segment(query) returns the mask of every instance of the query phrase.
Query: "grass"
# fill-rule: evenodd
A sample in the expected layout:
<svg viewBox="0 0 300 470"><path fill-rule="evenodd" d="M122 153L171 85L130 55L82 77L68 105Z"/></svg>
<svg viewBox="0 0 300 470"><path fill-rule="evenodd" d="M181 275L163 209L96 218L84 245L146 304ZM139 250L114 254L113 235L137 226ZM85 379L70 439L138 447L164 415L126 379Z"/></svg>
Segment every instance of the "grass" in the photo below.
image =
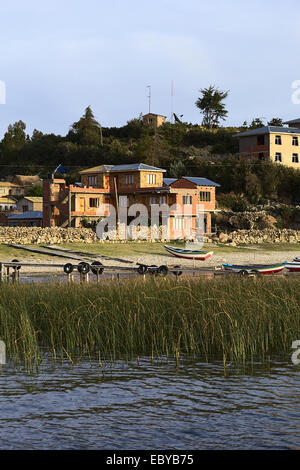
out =
<svg viewBox="0 0 300 470"><path fill-rule="evenodd" d="M16 360L24 360L28 363L40 358L42 348L51 349L54 358L65 353L72 362L79 357L98 357L100 361L143 356L159 357L163 356L179 358L183 354L201 356L208 360L212 356L219 357L225 361L245 361L259 358L263 360L267 355L291 352L292 341L300 338L300 292L298 279L275 279L243 280L239 279L189 280L171 278L142 280L142 279L117 282L106 282L99 285L65 285L60 284L32 285L14 285L4 284L0 286L0 339L6 343L7 355Z"/></svg>

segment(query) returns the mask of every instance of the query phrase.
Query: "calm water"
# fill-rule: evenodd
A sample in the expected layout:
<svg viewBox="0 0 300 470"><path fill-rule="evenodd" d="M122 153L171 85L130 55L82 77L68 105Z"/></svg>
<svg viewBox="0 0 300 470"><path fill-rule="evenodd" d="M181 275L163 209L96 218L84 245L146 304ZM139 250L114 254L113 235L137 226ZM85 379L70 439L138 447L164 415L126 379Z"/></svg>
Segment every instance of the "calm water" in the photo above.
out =
<svg viewBox="0 0 300 470"><path fill-rule="evenodd" d="M222 364L216 361L209 364L198 361L184 360L178 367L172 362L151 363L149 359L142 359L139 364L118 362L101 369L97 362L84 362L74 366L67 363L54 366L51 362L45 362L36 373L30 374L9 364L5 365L0 372L0 449L154 449L300 449L300 366L291 365L289 358L284 359L263 364L256 363L252 368L238 370L232 366L227 367L225 377Z"/></svg>

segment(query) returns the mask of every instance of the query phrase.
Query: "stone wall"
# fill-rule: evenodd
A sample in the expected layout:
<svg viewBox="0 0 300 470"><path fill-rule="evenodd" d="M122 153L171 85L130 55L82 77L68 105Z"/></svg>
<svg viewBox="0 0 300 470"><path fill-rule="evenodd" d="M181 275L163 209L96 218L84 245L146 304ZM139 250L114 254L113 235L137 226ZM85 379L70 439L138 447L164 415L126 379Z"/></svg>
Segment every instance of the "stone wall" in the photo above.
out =
<svg viewBox="0 0 300 470"><path fill-rule="evenodd" d="M230 244L231 246L240 245L250 244L273 243L300 243L300 230L268 228L263 230L240 230L234 231L230 233L220 233L219 236L214 236L212 241L218 243Z"/></svg>
<svg viewBox="0 0 300 470"><path fill-rule="evenodd" d="M46 244L73 243L91 243L97 241L96 233L92 229L82 228L60 228L56 227L52 228L26 227L0 227L0 244L14 243L19 244Z"/></svg>

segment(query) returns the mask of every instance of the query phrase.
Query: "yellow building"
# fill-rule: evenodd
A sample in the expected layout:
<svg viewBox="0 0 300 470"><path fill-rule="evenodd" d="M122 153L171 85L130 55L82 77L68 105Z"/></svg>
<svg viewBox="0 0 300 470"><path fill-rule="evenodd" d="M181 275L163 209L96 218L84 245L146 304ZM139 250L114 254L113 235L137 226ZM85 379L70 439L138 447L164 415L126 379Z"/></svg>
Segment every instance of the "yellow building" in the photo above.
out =
<svg viewBox="0 0 300 470"><path fill-rule="evenodd" d="M162 125L166 120L166 116L158 115L153 113L149 113L143 116L143 122L144 124L154 128L155 129Z"/></svg>
<svg viewBox="0 0 300 470"><path fill-rule="evenodd" d="M24 187L10 182L4 181L0 181L0 197L9 196L19 196L24 194Z"/></svg>
<svg viewBox="0 0 300 470"><path fill-rule="evenodd" d="M25 197L18 201L17 204L17 210L20 211L24 212L31 211L42 211L43 209L43 197L37 197L25 196Z"/></svg>
<svg viewBox="0 0 300 470"><path fill-rule="evenodd" d="M237 134L233 137L239 138L239 153L240 157L262 160L269 160L276 163L280 163L286 166L300 169L300 127L266 126L263 127ZM294 123L299 120L294 121L290 121L284 124Z"/></svg>

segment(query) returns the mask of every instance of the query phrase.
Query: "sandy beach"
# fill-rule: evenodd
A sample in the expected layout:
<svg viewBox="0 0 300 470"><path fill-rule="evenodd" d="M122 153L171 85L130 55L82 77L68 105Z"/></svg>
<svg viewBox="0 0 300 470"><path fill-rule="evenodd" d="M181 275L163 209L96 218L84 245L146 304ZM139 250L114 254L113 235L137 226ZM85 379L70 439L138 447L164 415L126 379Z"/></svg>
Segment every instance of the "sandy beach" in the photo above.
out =
<svg viewBox="0 0 300 470"><path fill-rule="evenodd" d="M132 264L127 264L112 260L107 260L99 259L104 266L109 266L134 267L137 263L157 266L166 265L170 267L176 265L188 268L201 268L201 270L216 268L221 268L223 263L244 264L271 264L286 261L290 261L299 255L297 251L260 250L256 249L250 250L248 251L221 253L214 253L211 258L204 261L183 259L174 257L168 254L148 254L142 253L137 255L120 257L133 262ZM29 263L48 264L47 268L42 266L25 266L21 268L21 273L26 273L26 275L35 274L39 273L43 275L59 275L63 274L63 265L70 263L76 265L81 261L79 260L62 257L54 257L39 255L38 254L24 255L20 250L15 258L20 262ZM2 263L11 262L12 258L7 257L2 259ZM93 261L91 257L85 260L90 263ZM55 265L61 265L61 267L55 267ZM116 258L118 254L116 251Z"/></svg>

